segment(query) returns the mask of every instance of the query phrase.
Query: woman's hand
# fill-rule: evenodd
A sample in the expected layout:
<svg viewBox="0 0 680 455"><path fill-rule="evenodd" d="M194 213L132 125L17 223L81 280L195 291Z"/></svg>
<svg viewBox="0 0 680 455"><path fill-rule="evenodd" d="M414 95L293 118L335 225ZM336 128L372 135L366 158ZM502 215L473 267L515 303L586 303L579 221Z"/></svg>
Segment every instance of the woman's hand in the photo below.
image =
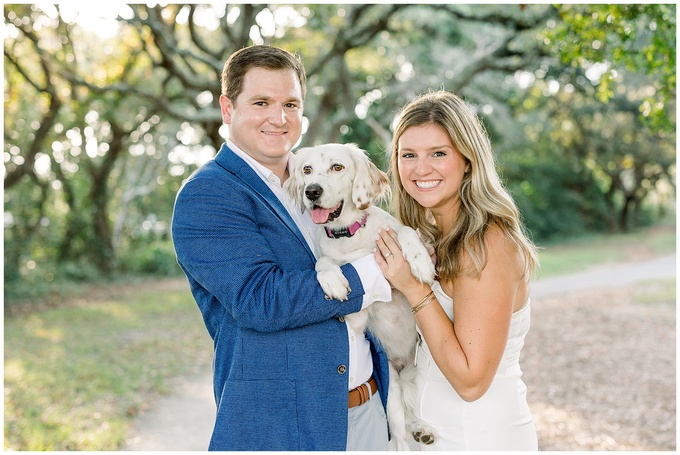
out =
<svg viewBox="0 0 680 455"><path fill-rule="evenodd" d="M379 236L376 242L377 246L376 250L374 254L376 261L383 274L393 287L406 295L408 290L414 287L421 287L422 285L412 274L410 266L403 256L396 232L392 229L388 227L379 231Z"/></svg>

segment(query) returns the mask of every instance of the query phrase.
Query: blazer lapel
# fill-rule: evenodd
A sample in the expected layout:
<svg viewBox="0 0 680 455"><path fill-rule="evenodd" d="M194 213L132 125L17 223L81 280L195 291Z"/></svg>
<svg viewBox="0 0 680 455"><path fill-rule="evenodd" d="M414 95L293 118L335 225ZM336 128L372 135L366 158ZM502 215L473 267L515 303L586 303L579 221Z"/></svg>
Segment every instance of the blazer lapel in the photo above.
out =
<svg viewBox="0 0 680 455"><path fill-rule="evenodd" d="M292 218L281 202L262 179L249 165L226 146L224 143L223 145L215 158L216 163L229 172L249 187L271 208L274 213L287 228L294 234L307 250L313 261L317 261L307 242Z"/></svg>

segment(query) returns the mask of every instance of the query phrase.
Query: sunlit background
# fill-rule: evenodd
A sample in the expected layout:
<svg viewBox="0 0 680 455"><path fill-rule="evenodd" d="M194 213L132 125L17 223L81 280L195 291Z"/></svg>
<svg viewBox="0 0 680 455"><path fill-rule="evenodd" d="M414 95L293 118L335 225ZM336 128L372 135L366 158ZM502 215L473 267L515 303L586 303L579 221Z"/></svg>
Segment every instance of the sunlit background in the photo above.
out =
<svg viewBox="0 0 680 455"><path fill-rule="evenodd" d="M530 235L540 247L546 271L589 265L605 256L619 259L675 252L676 136L676 6L671 4L288 4L131 4L82 2L4 4L4 129L2 174L4 179L5 450L115 450L123 446L131 419L144 412L153 394L167 392L169 379L210 363L202 322L179 271L169 233L175 194L193 171L214 157L227 135L219 110L220 72L231 53L250 44L273 44L299 54L308 72L308 89L301 146L329 142L355 142L384 170L394 122L400 107L427 90L451 89L473 105L490 135L501 176L517 202ZM674 283L647 285L644 306L629 292L574 303L546 302L544 317L560 317L531 331L540 338L528 341L527 373L544 397L539 403L541 438L554 431L575 445L559 446L591 449L674 450L674 368ZM594 320L617 329L631 327L619 341L619 360L638 354L664 372L643 384L651 395L641 395L634 363L617 364L610 374L629 381L619 388L568 383L569 390L557 388L552 368L541 368L540 358L577 364L558 373L582 373L590 349L614 346L605 331L589 331ZM564 415L589 431L594 413L564 406L587 399L583 387L607 396L591 440L576 442ZM568 242L571 246L596 235L598 248L583 248L552 263L553 245ZM73 298L72 288L92 284L93 296ZM572 319L583 335L575 339L561 317ZM627 407L613 392L638 401Z"/></svg>

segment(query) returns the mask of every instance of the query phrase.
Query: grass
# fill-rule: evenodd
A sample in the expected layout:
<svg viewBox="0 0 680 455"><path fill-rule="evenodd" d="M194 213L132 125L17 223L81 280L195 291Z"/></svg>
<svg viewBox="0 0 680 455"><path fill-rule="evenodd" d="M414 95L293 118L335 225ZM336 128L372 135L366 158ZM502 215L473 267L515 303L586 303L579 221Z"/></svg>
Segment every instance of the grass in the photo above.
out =
<svg viewBox="0 0 680 455"><path fill-rule="evenodd" d="M540 278L581 271L593 266L611 263L619 263L676 253L676 233L675 226L660 226L627 234L593 235L586 236L555 244L540 245L539 257L541 264Z"/></svg>
<svg viewBox="0 0 680 455"><path fill-rule="evenodd" d="M633 302L640 304L674 304L676 301L676 279L666 279L652 280L647 282L643 282L636 286L634 293L632 294Z"/></svg>
<svg viewBox="0 0 680 455"><path fill-rule="evenodd" d="M184 290L122 292L117 297L101 299L84 297L74 304L5 319L5 450L51 451L80 450L118 450L123 443L133 417L148 404L149 397L169 391L170 380L211 356L211 344L190 293Z"/></svg>
<svg viewBox="0 0 680 455"><path fill-rule="evenodd" d="M23 313L13 312L5 317L5 402L5 450L26 451L117 450L121 448L132 421L157 395L170 392L172 379L209 363L212 355L212 345L185 281L176 279L134 283L126 286L119 283L89 286L65 298L54 296L49 304L38 305ZM626 235L590 236L559 244L545 245L540 254L543 276L582 270L604 262L616 262L668 254L675 251L675 227L664 227ZM641 304L656 301L675 301L674 280L650 288L637 297Z"/></svg>

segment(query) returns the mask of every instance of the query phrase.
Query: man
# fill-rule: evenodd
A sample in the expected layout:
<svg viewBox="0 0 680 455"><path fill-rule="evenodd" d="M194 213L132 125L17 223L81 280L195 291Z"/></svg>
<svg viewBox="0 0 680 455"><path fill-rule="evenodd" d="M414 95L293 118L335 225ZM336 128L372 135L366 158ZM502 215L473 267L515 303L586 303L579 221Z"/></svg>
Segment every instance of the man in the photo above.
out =
<svg viewBox="0 0 680 455"><path fill-rule="evenodd" d="M308 213L304 213L281 188L288 176L288 162L296 157L290 152L301 136L303 104L306 88L306 74L299 59L284 50L268 46L251 46L234 53L224 65L220 103L223 120L229 130L229 138L215 158L190 177L178 194L173 219L172 233L179 264L185 273L214 344L214 386L217 414L209 450L387 450L388 443L384 404L387 396L388 370L385 353L361 333L352 333L342 318L377 300L390 300L391 290L371 255L341 267L352 288L347 301L327 300L316 279L314 245L317 230Z"/></svg>

